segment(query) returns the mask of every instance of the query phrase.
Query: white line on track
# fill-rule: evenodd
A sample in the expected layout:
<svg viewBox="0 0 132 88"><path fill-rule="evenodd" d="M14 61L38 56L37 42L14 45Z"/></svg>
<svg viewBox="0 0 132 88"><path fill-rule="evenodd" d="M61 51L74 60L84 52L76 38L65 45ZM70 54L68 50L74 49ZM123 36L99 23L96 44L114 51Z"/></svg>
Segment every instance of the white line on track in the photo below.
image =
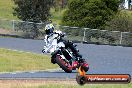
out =
<svg viewBox="0 0 132 88"><path fill-rule="evenodd" d="M38 54L40 53L37 53L31 52L19 50L13 49L2 48L0 47L2 49L11 50L9 51L14 51L22 53L29 53L41 55L44 53ZM45 55L47 55L46 53Z"/></svg>
<svg viewBox="0 0 132 88"><path fill-rule="evenodd" d="M57 68L55 69L50 69L42 70L38 70L26 71L21 71L9 72L0 72L0 74L14 74L27 73L31 73L44 72L51 72L62 71L62 69L61 68Z"/></svg>

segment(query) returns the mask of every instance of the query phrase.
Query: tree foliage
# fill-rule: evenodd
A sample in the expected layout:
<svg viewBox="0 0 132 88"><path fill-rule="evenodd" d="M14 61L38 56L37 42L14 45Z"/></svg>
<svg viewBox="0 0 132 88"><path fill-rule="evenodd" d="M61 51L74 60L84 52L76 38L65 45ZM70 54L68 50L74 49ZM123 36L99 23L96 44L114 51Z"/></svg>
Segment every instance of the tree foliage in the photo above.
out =
<svg viewBox="0 0 132 88"><path fill-rule="evenodd" d="M53 5L55 9L55 11L58 11L60 9L64 9L62 8L66 7L67 3L67 0L53 0Z"/></svg>
<svg viewBox="0 0 132 88"><path fill-rule="evenodd" d="M118 12L119 2L119 0L69 0L68 7L67 11L65 12L63 16L62 23L63 25L76 26L82 27L97 28L104 28L105 25L107 21L109 21L112 17L112 16Z"/></svg>
<svg viewBox="0 0 132 88"><path fill-rule="evenodd" d="M38 22L47 20L50 15L49 13L50 7L52 4L52 0L13 0L16 6L14 9L14 16L15 14L18 18L23 20L26 21Z"/></svg>
<svg viewBox="0 0 132 88"><path fill-rule="evenodd" d="M110 21L107 23L106 29L111 31L115 31L128 32L132 32L132 13L129 13L129 11L120 11L119 13L118 11L118 15L117 13L114 18Z"/></svg>
<svg viewBox="0 0 132 88"><path fill-rule="evenodd" d="M25 26L27 25L24 23L18 23L17 27L18 25L19 29L25 30L28 31L29 31L31 32L33 37L31 38L38 37L39 31L36 23L40 22L44 22L48 20L48 18L50 15L49 11L51 6L53 2L53 0L13 0L16 6L14 9L14 13L12 13L20 19L24 21L28 21L33 22L31 28L29 24L28 23L27 28L30 30L26 30ZM32 28L31 30L29 29Z"/></svg>

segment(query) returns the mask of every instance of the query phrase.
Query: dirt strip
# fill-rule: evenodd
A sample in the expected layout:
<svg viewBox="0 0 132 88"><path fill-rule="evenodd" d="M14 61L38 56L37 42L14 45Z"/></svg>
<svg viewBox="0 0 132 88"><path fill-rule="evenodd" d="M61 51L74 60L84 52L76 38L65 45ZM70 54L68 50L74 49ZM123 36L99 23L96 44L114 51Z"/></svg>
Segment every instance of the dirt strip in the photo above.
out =
<svg viewBox="0 0 132 88"><path fill-rule="evenodd" d="M0 28L0 33L3 34L9 34L11 32L9 30L3 29Z"/></svg>
<svg viewBox="0 0 132 88"><path fill-rule="evenodd" d="M77 85L76 81L73 79L63 79L65 80L59 79L61 80L57 79L36 79L34 80L0 80L0 88L16 88L14 87L22 88L36 86L46 85L50 84L55 85L53 84L57 84L72 85Z"/></svg>

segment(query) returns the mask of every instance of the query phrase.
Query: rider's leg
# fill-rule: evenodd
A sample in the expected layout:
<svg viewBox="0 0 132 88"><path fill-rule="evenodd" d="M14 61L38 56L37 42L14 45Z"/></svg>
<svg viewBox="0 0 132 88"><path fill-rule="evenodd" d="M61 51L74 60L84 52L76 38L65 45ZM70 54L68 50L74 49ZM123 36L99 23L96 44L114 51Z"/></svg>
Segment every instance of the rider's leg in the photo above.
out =
<svg viewBox="0 0 132 88"><path fill-rule="evenodd" d="M82 58L82 55L80 55L78 50L77 50L72 42L66 42L66 47L69 47L71 50L75 55L76 56Z"/></svg>

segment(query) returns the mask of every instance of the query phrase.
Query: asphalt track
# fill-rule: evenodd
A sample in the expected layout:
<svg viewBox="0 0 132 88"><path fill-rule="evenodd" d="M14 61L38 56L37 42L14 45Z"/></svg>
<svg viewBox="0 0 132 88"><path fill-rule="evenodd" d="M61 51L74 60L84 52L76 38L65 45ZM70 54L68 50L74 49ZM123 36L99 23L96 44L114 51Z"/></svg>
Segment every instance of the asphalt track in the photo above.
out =
<svg viewBox="0 0 132 88"><path fill-rule="evenodd" d="M86 73L91 74L130 74L132 77L132 47L113 46L105 45L84 44L83 44L79 43L76 45L78 45L77 47L80 51L80 52L89 64L90 66L90 70ZM16 38L0 38L0 48L4 48L16 50L30 52L41 54L42 54L41 51L43 47L44 43L44 41L42 40L22 39ZM76 71L75 71L72 73L66 73L62 70L57 70L55 71L38 71L34 72L30 71L28 72L10 73L0 73L0 79L14 79L21 78L19 79L26 78L75 78L76 74Z"/></svg>

